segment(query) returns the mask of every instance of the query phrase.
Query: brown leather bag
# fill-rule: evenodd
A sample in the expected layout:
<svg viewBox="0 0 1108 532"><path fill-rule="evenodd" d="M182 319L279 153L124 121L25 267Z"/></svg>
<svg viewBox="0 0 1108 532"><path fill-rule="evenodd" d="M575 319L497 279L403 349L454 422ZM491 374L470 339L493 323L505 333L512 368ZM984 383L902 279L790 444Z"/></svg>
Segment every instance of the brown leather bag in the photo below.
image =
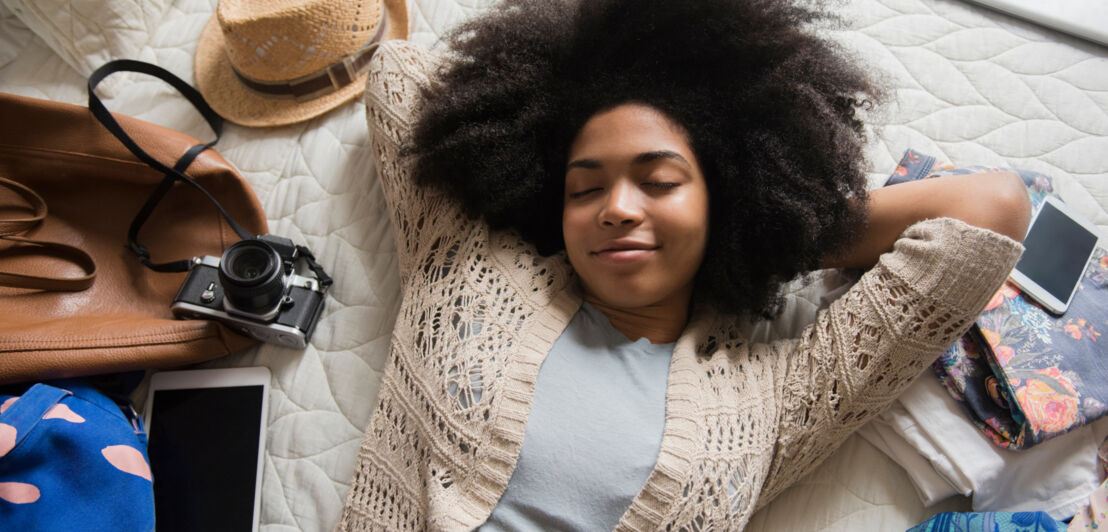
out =
<svg viewBox="0 0 1108 532"><path fill-rule="evenodd" d="M186 273L158 273L142 265L126 244L130 223L165 176L135 157L83 107L0 93L0 176L26 186L45 202L44 220L36 221L36 199L16 187L0 185L0 232L23 232L15 239L0 239L0 273L0 308L0 383L106 373L139 369L176 367L227 355L257 343L213 321L174 319L170 307ZM170 261L205 255L218 256L239 238L214 205L197 190L176 182L143 226L141 237L154 261ZM229 163L209 148L199 154L184 172L210 192L242 227L256 235L268 233L264 213L249 185ZM185 134L125 116L114 115L125 131L150 155L170 166L200 142ZM87 289L79 290L84 277L94 277ZM80 258L83 249L95 266Z"/></svg>

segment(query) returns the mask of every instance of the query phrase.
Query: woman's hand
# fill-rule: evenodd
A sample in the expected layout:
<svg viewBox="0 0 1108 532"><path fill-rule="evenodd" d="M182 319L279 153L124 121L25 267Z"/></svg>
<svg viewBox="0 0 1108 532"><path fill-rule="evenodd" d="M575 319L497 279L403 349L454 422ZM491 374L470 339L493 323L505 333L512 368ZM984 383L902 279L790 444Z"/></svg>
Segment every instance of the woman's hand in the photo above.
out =
<svg viewBox="0 0 1108 532"><path fill-rule="evenodd" d="M992 172L986 173L948 176L907 182L870 191L868 205L868 220L862 235L851 248L825 259L821 266L827 268L867 268L875 264L880 255L890 250L903 231L917 222L932 218L949 217L1002 234L1017 241L1022 241L1027 231L1031 213L1031 207L1024 183L1018 175L1010 172Z"/></svg>

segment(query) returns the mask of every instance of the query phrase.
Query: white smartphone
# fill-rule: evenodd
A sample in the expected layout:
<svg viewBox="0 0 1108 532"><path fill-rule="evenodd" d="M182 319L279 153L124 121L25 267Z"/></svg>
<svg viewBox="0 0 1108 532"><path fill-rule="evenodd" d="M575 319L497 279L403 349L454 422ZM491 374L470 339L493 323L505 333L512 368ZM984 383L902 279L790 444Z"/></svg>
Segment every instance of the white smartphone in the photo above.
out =
<svg viewBox="0 0 1108 532"><path fill-rule="evenodd" d="M259 522L261 478L266 429L270 371L264 367L172 371L155 373L151 378L145 409L145 421L149 437L148 452L153 478L157 530L161 532L174 531L257 531Z"/></svg>
<svg viewBox="0 0 1108 532"><path fill-rule="evenodd" d="M1099 240L1099 229L1056 198L1047 196L1035 214L1024 242L1025 251L1009 278L1026 294L1054 314L1063 314L1069 305Z"/></svg>

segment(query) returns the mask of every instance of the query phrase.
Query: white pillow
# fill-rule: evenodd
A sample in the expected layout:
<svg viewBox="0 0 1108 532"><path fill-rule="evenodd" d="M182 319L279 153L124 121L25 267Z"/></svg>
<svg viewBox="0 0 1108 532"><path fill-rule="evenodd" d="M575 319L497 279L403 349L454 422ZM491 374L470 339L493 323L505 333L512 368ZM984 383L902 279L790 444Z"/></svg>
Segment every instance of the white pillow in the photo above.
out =
<svg viewBox="0 0 1108 532"><path fill-rule="evenodd" d="M161 20L172 0L0 0L24 24L42 39L69 65L86 77L96 68L110 60L126 58L137 59L140 52Z"/></svg>
<svg viewBox="0 0 1108 532"><path fill-rule="evenodd" d="M20 52L34 36L4 5L0 2L0 68L6 65L17 57Z"/></svg>

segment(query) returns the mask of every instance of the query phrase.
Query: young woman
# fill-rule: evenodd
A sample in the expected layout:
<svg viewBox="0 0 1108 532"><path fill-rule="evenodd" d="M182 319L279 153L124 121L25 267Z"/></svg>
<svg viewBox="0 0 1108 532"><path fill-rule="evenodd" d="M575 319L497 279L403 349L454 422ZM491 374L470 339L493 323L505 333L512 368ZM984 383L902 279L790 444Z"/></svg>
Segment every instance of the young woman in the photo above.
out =
<svg viewBox="0 0 1108 532"><path fill-rule="evenodd" d="M811 27L824 16L818 9L787 1L521 0L507 2L452 35L450 52L441 56L408 44L388 43L375 53L367 93L368 118L396 238L404 297L372 422L362 446L340 529L740 530L753 513L832 452L850 433L878 412L967 328L1013 267L1030 216L1027 196L1017 176L994 174L928 180L865 192L861 111L879 94L858 66ZM796 339L751 345L738 332L742 318L774 315L781 283L817 267L866 268L861 280Z"/></svg>

